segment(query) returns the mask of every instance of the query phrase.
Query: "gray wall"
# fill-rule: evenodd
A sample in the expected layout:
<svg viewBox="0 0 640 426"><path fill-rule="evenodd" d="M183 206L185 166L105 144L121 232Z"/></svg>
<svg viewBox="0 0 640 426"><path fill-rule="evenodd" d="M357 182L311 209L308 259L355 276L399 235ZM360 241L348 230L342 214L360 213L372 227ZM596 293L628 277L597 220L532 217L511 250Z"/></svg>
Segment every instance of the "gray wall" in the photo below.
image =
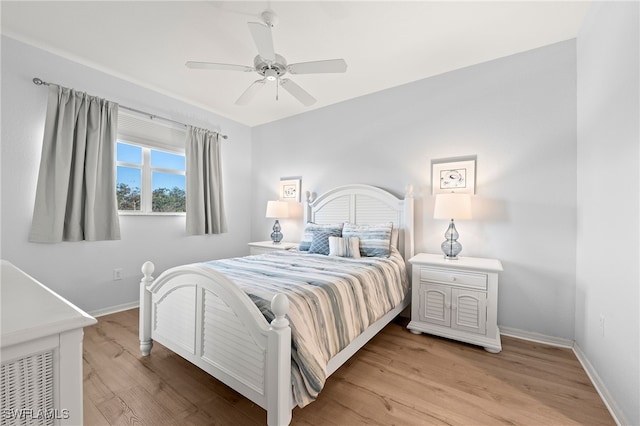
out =
<svg viewBox="0 0 640 426"><path fill-rule="evenodd" d="M141 264L146 260L153 260L159 271L181 263L246 254L249 237L251 182L250 178L251 136L250 128L147 89L2 36L2 108L1 257L10 261L87 311L91 311L137 301ZM28 243L42 143L47 94L47 90L31 83L33 76L80 90L135 108L198 126L221 130L230 136L222 145L223 169L229 233L218 236L185 236L185 218L177 216L153 217L120 216L122 241L45 244ZM123 268L123 281L112 281L113 268Z"/></svg>
<svg viewBox="0 0 640 426"><path fill-rule="evenodd" d="M319 194L336 185L362 183L379 186L401 196L407 184L413 184L417 190L416 229L416 250L438 253L447 223L432 218L434 198L430 194L430 163L432 159L477 155L477 193L472 202L473 220L457 223L464 256L494 257L501 260L505 269L500 279L498 318L500 325L555 337L574 339L576 206L576 70L575 41L571 40L437 76L253 128L252 163L255 201L252 210L252 239L268 239L272 221L263 217L267 200L277 198L278 182L281 177L302 176L302 188ZM302 227L302 217L281 221L286 240L297 241Z"/></svg>
<svg viewBox="0 0 640 426"><path fill-rule="evenodd" d="M640 251L639 247L640 219L639 199L640 193L639 154L640 133L639 36L639 6L637 2L604 2L594 4L579 34L577 46L578 108L578 179L576 329L575 336L576 343L588 358L613 398L626 419L620 419L623 424L640 425L640 299ZM600 327L600 316L604 316L604 331Z"/></svg>

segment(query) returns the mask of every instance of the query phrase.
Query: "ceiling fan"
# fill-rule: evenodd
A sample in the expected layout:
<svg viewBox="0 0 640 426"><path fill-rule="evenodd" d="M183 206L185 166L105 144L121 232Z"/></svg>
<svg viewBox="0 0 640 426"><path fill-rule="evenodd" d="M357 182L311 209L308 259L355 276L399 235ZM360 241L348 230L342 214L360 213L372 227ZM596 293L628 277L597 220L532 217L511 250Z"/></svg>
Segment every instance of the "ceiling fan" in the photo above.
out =
<svg viewBox="0 0 640 426"><path fill-rule="evenodd" d="M282 77L287 73L295 74L330 73L342 73L346 72L347 65L344 59L334 59L288 64L283 56L275 54L271 29L277 22L277 15L269 9L262 12L261 17L264 23L254 22L248 22L249 29L258 51L258 55L254 59L254 66L249 66L218 63L189 61L185 64L187 68L197 69L223 70L249 72L257 72L262 78L253 82L236 101L236 105L247 105L268 81L276 81L276 100L278 86L282 87L305 106L309 106L316 102L315 98L290 79Z"/></svg>

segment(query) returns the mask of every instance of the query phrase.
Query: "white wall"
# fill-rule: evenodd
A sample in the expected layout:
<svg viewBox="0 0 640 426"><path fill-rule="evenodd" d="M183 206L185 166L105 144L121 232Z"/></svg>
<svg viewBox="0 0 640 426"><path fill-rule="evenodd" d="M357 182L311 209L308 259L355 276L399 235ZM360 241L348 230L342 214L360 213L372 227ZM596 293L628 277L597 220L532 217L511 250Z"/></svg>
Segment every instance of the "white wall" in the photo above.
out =
<svg viewBox="0 0 640 426"><path fill-rule="evenodd" d="M6 37L2 37L2 109L1 256L27 272L85 310L90 311L137 301L141 264L146 260L153 260L159 271L178 264L248 253L251 185L250 175L251 137L250 128L168 97ZM28 243L40 157L46 107L47 90L31 83L33 76L80 90L138 109L176 120L221 131L230 137L222 145L223 174L229 233L218 236L184 236L184 217L120 217L122 241L49 244ZM123 281L112 281L113 268L124 268Z"/></svg>
<svg viewBox="0 0 640 426"><path fill-rule="evenodd" d="M578 183L577 248L576 343L585 354L617 405L614 409L627 418L619 418L623 424L640 425L640 291L640 251L639 247L640 219L639 199L640 195L640 152L639 17L640 9L637 2L600 2L594 4L577 39L577 65ZM600 327L600 315L604 316L604 333Z"/></svg>
<svg viewBox="0 0 640 426"><path fill-rule="evenodd" d="M206 111L2 36L1 255L89 312L137 300L140 263L152 258L161 270L180 263L246 254L246 241L268 239L272 221L263 217L267 199L276 199L279 177L302 176L303 189L320 193L336 185L357 182L377 185L402 196L407 183L417 187L416 251L437 252L447 223L432 220L430 160L477 154L477 194L473 199L474 220L458 223L464 255L500 258L504 264L499 299L499 323L503 326L575 340L605 385L624 424L640 424L640 330L639 167L638 3L610 2L594 6L576 42L569 41L437 76L252 129ZM30 82L35 76L157 114L204 127L219 129L231 137L223 145L225 189L230 233L221 236L185 237L183 217L121 217L122 241L36 245L27 241L34 201L47 91ZM299 239L303 219L282 220L286 240ZM112 282L112 269L124 268L124 280ZM604 336L598 324L601 314L605 319Z"/></svg>
<svg viewBox="0 0 640 426"><path fill-rule="evenodd" d="M252 210L252 239L268 239L272 221L264 218L266 200L277 198L279 177L302 176L302 189L321 193L333 186L350 183L365 183L382 187L400 196L407 184L414 184L418 193L416 216L416 250L438 253L447 222L432 220L433 198L430 194L430 160L477 154L477 194L473 200L474 220L457 223L463 246L462 255L499 258L505 270L500 279L499 324L513 328L573 340L575 303L576 119L575 41L571 40L444 74L253 128L252 158L255 201ZM300 234L303 219L281 220L286 240L296 241Z"/></svg>

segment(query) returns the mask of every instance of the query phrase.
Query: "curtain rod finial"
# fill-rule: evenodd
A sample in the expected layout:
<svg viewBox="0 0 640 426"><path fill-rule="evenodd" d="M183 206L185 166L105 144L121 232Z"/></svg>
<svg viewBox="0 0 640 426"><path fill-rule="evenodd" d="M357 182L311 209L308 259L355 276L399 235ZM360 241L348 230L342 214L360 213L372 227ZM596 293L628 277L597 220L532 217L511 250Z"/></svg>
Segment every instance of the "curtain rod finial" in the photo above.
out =
<svg viewBox="0 0 640 426"><path fill-rule="evenodd" d="M38 85L38 86L46 84L44 81L38 78L33 78L32 80L34 84Z"/></svg>

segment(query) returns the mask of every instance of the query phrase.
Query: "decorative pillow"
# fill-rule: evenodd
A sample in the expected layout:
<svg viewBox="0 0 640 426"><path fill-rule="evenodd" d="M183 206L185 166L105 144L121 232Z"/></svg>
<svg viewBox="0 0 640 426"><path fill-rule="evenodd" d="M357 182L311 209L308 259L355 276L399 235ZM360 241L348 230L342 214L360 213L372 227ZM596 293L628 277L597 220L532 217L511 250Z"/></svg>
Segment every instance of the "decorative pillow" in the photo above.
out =
<svg viewBox="0 0 640 426"><path fill-rule="evenodd" d="M300 243L299 250L302 251L309 251L310 246L313 238L314 233L322 231L337 231L340 237L343 226L343 224L330 224L324 225L312 223L307 223Z"/></svg>
<svg viewBox="0 0 640 426"><path fill-rule="evenodd" d="M329 240L329 256L349 257L354 258L360 258L359 237L350 237L348 238L331 236L328 240Z"/></svg>
<svg viewBox="0 0 640 426"><path fill-rule="evenodd" d="M330 252L329 237L340 237L340 231L332 230L322 230L314 233L311 244L309 249L309 253L314 253L328 255Z"/></svg>
<svg viewBox="0 0 640 426"><path fill-rule="evenodd" d="M364 257L389 257L390 253L391 234L393 226L392 222L375 225L357 225L345 223L342 232L342 236L346 238L353 237L358 237L360 241L360 254Z"/></svg>

